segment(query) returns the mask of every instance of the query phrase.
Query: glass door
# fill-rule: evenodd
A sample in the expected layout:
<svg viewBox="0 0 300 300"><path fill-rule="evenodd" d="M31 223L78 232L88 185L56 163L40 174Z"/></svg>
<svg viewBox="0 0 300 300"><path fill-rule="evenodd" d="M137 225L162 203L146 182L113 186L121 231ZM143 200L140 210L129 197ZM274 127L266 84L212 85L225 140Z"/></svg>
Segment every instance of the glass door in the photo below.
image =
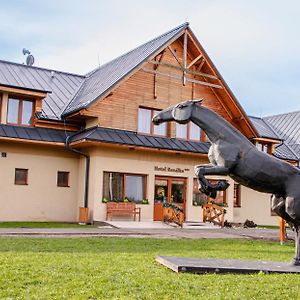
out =
<svg viewBox="0 0 300 300"><path fill-rule="evenodd" d="M163 220L163 203L168 202L178 206L185 209L186 179L179 178L165 177L156 177L155 180L154 208L154 221L159 221Z"/></svg>
<svg viewBox="0 0 300 300"><path fill-rule="evenodd" d="M182 208L184 208L185 196L185 181L183 180L172 179L171 182L171 198L169 202L173 203L178 206Z"/></svg>

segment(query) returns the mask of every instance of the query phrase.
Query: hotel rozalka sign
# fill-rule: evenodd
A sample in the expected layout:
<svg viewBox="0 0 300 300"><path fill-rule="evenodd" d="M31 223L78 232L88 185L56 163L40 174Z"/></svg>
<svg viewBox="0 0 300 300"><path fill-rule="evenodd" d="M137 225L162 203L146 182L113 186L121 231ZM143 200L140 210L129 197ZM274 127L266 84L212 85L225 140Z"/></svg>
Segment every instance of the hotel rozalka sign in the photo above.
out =
<svg viewBox="0 0 300 300"><path fill-rule="evenodd" d="M154 171L159 172L167 172L178 173L182 173L190 171L190 169L186 168L175 167L161 166L154 166Z"/></svg>

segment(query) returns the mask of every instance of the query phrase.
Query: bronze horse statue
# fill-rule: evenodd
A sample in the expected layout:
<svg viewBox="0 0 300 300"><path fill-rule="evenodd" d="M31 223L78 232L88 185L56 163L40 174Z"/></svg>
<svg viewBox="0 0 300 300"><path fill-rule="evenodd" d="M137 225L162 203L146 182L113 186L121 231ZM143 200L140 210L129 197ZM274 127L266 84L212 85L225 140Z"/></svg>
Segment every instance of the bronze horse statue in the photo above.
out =
<svg viewBox="0 0 300 300"><path fill-rule="evenodd" d="M153 117L154 124L158 125L167 121L175 121L181 124L185 124L191 121L200 127L206 134L211 144L208 154L210 164L196 166L195 171L199 184L199 189L207 195L214 197L217 190L225 190L229 185L226 180L221 180L215 184L210 184L205 177L207 175L226 175L231 177L234 181L257 191L272 194L272 209L281 217L294 227L295 233L295 256L293 260L293 265L300 265L300 170L288 163L275 157L260 151L239 131L219 115L207 108L201 105L202 99L200 100L191 100L183 102L165 109L161 111Z"/></svg>

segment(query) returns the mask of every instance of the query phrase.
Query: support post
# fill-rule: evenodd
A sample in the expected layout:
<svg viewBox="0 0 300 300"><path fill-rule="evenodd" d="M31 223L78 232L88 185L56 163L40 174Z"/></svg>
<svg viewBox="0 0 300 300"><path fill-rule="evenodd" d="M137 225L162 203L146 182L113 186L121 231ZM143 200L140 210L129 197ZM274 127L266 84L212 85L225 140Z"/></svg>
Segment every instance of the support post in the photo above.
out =
<svg viewBox="0 0 300 300"><path fill-rule="evenodd" d="M183 68L186 69L187 67L187 32L185 32L184 37L184 46L183 61ZM185 87L186 83L186 71L183 71L183 84Z"/></svg>
<svg viewBox="0 0 300 300"><path fill-rule="evenodd" d="M280 221L280 244L282 245L284 244L286 240L286 236L285 221L283 218L280 218L279 223Z"/></svg>

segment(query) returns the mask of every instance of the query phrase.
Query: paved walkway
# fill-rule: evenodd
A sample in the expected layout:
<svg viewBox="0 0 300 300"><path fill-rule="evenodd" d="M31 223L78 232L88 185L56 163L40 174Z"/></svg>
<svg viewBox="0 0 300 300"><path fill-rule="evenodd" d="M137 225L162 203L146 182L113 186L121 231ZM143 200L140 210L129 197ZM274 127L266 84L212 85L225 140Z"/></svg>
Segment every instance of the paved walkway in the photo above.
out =
<svg viewBox="0 0 300 300"><path fill-rule="evenodd" d="M180 239L181 238L191 239L230 238L261 239L279 241L279 230L267 229L221 228L214 226L202 226L199 224L188 226L184 226L184 228L175 227L164 224L161 225L157 224L149 225L151 224L137 224L140 222L133 222L136 224L124 224L129 222L121 222L122 224L111 223L114 227L108 226L104 226L96 228L88 228L84 227L80 228L6 228L0 228L0 237L30 236L31 237L96 237L107 236L130 237L143 237L166 238ZM288 229L288 236L291 240L293 237L293 232ZM116 228L117 224L120 228Z"/></svg>

